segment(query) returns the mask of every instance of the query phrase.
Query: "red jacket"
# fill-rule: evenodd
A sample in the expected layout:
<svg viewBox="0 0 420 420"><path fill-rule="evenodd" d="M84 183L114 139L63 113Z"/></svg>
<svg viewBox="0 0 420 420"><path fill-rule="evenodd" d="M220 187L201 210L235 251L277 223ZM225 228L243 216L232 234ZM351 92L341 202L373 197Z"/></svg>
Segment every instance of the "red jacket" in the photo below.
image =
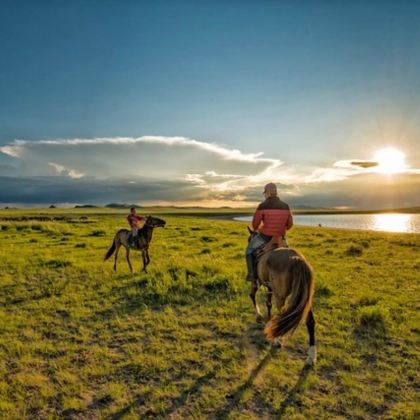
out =
<svg viewBox="0 0 420 420"><path fill-rule="evenodd" d="M259 205L253 216L252 225L254 229L267 236L285 236L286 231L293 226L293 217L288 204L283 202L277 197L269 197Z"/></svg>
<svg viewBox="0 0 420 420"><path fill-rule="evenodd" d="M144 220L144 217L134 214L134 215L130 213L127 217L130 227L134 227L138 228L140 224L141 223L139 222Z"/></svg>

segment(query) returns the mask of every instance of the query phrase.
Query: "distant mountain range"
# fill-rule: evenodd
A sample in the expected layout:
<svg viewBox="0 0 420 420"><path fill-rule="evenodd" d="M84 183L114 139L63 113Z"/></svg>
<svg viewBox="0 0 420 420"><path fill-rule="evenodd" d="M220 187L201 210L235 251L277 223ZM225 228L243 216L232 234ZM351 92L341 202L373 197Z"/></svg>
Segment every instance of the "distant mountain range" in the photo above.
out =
<svg viewBox="0 0 420 420"><path fill-rule="evenodd" d="M377 213L388 212L411 213L420 213L420 206L402 208L382 209L372 209L342 208L315 207L307 205L300 205L292 207L292 211L300 212L319 213ZM111 203L103 206L108 208L123 209L128 209L132 207L140 208L169 209L187 210L191 209L214 210L232 210L240 212L246 212L254 210L255 205L247 208L241 207L236 208L228 206L223 206L216 208L211 208L203 206L178 206L174 205L168 206L143 206L134 204L118 203ZM78 208L101 207L101 206L88 205L76 206Z"/></svg>

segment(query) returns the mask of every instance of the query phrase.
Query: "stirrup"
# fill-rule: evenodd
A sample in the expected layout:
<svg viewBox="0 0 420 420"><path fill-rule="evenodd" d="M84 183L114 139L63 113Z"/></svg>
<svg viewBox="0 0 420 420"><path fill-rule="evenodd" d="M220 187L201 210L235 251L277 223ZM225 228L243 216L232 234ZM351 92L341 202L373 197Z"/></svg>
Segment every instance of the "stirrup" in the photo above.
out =
<svg viewBox="0 0 420 420"><path fill-rule="evenodd" d="M257 279L255 275L248 273L246 277L246 281L251 282L255 282Z"/></svg>

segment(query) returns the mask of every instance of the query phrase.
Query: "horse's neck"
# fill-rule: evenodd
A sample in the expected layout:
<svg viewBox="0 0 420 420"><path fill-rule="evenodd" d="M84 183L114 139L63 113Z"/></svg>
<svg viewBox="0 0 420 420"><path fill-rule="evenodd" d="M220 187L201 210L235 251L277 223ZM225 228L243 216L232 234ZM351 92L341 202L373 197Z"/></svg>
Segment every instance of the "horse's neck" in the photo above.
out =
<svg viewBox="0 0 420 420"><path fill-rule="evenodd" d="M153 228L146 225L144 226L145 232L145 236L148 243L151 242L153 233Z"/></svg>
<svg viewBox="0 0 420 420"><path fill-rule="evenodd" d="M153 233L153 228L149 228L147 234L148 232L148 242L151 242Z"/></svg>

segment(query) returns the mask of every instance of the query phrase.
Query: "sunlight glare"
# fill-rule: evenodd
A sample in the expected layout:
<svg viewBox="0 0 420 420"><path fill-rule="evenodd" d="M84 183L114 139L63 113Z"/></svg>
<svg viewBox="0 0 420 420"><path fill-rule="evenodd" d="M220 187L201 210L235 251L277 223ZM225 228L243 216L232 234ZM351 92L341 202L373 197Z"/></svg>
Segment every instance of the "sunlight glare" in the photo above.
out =
<svg viewBox="0 0 420 420"><path fill-rule="evenodd" d="M405 154L395 148L389 147L380 150L376 152L374 156L374 160L378 162L378 166L374 168L376 172L387 174L393 174L397 173L402 172L407 168L405 161Z"/></svg>
<svg viewBox="0 0 420 420"><path fill-rule="evenodd" d="M373 221L374 225L373 229L375 230L393 232L410 232L410 223L413 215L407 214L375 214Z"/></svg>

